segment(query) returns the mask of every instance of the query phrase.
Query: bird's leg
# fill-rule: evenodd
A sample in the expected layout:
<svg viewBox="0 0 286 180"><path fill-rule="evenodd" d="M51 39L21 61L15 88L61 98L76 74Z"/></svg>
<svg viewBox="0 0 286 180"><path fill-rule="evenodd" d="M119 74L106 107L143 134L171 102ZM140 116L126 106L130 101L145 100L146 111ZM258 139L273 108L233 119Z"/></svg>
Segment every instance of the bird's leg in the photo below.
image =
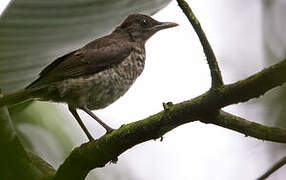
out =
<svg viewBox="0 0 286 180"><path fill-rule="evenodd" d="M86 107L81 108L94 119L102 126L106 129L107 133L111 133L114 129L109 126L106 124L99 118L93 113L92 112L92 111L85 106Z"/></svg>
<svg viewBox="0 0 286 180"><path fill-rule="evenodd" d="M85 133L90 141L94 140L93 138L90 134L82 121L77 112L75 108L69 105L68 106L69 110L75 118L79 124L82 129Z"/></svg>

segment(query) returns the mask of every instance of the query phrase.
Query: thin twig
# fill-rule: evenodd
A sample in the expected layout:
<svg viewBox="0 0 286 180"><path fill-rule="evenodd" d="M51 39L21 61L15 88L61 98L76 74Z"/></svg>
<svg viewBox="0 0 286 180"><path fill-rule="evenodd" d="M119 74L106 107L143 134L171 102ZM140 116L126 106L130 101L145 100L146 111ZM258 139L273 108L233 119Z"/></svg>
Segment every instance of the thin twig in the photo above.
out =
<svg viewBox="0 0 286 180"><path fill-rule="evenodd" d="M192 11L192 10L188 4L183 0L177 0L178 4L185 14L192 25L199 38L201 43L203 47L204 52L206 56L207 60L210 70L212 81L212 88L215 89L219 88L220 87L224 84L223 81L221 74L215 55L209 42L204 32L201 27L200 23Z"/></svg>
<svg viewBox="0 0 286 180"><path fill-rule="evenodd" d="M261 176L256 180L263 180L270 176L272 174L277 170L286 164L286 156L285 156L276 163L268 170Z"/></svg>

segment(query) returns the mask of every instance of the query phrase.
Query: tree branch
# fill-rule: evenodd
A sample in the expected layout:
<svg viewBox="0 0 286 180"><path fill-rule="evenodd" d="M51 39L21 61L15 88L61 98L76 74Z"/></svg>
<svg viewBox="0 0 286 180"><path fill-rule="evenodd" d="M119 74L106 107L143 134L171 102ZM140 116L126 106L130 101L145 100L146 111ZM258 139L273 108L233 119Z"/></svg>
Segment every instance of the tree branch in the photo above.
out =
<svg viewBox="0 0 286 180"><path fill-rule="evenodd" d="M216 119L211 119L207 122L239 132L248 136L254 137L258 139L270 141L275 142L286 143L286 129L274 127L271 127L252 122L240 117L231 114L223 111L221 111Z"/></svg>
<svg viewBox="0 0 286 180"><path fill-rule="evenodd" d="M183 124L198 120L205 123L211 123L260 139L282 143L286 143L286 130L281 128L270 127L251 122L244 119L222 111L218 113L218 109L231 103L245 101L253 98L258 97L259 93L263 93L285 82L285 77L276 75L281 71L286 71L285 60L270 67L244 80L234 84L221 87L219 90L215 91L210 90L202 95L191 100L176 104L170 105L162 111L143 120L128 124L97 140L82 145L74 150L57 171L55 179L83 179L92 168L102 167L107 163L112 160L128 149L143 142L161 137L169 131ZM253 88L260 84L261 78L270 76L268 75L274 75L273 78L266 79L269 85L262 89L258 88ZM252 90L245 91L247 88Z"/></svg>
<svg viewBox="0 0 286 180"><path fill-rule="evenodd" d="M178 4L183 11L184 13L187 17L189 21L192 25L199 38L201 43L203 47L204 52L206 56L207 60L210 70L212 81L212 88L215 89L220 87L224 84L223 81L219 67L214 53L210 44L209 43L207 38L204 32L201 27L200 23L193 12L189 5L183 0L177 0Z"/></svg>
<svg viewBox="0 0 286 180"><path fill-rule="evenodd" d="M272 174L277 170L282 167L282 166L286 164L286 156L285 156L276 163L268 170L261 176L256 180L263 180L270 176Z"/></svg>

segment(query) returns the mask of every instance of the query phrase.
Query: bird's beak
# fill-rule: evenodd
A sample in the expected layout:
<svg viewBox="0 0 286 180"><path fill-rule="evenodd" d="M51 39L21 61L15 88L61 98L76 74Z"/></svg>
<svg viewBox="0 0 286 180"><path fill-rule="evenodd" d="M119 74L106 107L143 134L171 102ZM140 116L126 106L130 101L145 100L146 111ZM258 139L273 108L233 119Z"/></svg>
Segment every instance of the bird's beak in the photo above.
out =
<svg viewBox="0 0 286 180"><path fill-rule="evenodd" d="M179 24L171 22L160 22L159 24L154 26L154 29L158 31L159 30L170 28L178 26Z"/></svg>

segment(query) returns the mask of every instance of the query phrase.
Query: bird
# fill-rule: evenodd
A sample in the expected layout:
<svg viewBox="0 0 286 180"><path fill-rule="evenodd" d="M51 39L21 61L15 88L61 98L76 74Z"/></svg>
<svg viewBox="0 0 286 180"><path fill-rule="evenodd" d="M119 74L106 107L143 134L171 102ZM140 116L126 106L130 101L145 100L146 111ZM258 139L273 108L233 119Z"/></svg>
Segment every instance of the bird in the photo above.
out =
<svg viewBox="0 0 286 180"><path fill-rule="evenodd" d="M0 98L0 107L6 105L11 105L31 99L60 103L66 103L69 110L76 120L90 141L94 140L81 119L77 111L79 108L85 112L98 122L101 126L105 128L106 133L111 133L114 129L109 126L94 114L92 110L102 109L111 104L124 95L144 70L146 56L145 48L145 44L148 39L157 32L161 30L178 26L178 23L168 22L160 22L147 15L141 14L131 14L108 35L94 40L88 43L84 46L60 57L55 60L47 66L39 73L39 77L24 89L17 92L5 95Z"/></svg>

